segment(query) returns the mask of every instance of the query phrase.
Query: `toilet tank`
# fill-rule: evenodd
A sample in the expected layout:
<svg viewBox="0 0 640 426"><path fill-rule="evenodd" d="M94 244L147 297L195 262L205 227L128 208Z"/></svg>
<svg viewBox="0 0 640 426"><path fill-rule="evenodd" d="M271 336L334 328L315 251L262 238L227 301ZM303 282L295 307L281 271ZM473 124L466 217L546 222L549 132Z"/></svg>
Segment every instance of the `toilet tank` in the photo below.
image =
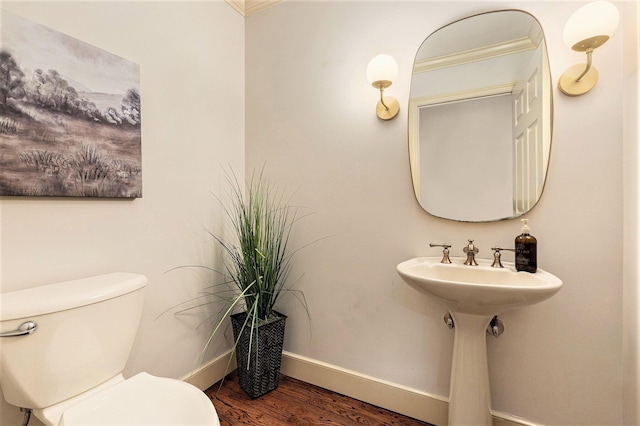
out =
<svg viewBox="0 0 640 426"><path fill-rule="evenodd" d="M113 273L104 275L69 281L0 294L0 333L17 329L24 321L35 321L39 327L32 334L16 337L0 337L0 385L7 402L16 406L35 409L49 406L88 390L118 375L123 371L136 335L144 299L144 291L147 281L145 276L131 273Z"/></svg>

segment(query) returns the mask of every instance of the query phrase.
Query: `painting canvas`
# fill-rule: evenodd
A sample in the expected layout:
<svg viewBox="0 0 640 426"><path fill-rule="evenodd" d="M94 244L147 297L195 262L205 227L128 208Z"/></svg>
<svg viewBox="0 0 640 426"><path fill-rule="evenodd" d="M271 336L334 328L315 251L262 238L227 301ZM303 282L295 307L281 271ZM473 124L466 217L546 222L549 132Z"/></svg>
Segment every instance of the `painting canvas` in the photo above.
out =
<svg viewBox="0 0 640 426"><path fill-rule="evenodd" d="M74 38L1 10L0 25L0 196L77 197L137 198L142 196L140 82L139 65Z"/></svg>

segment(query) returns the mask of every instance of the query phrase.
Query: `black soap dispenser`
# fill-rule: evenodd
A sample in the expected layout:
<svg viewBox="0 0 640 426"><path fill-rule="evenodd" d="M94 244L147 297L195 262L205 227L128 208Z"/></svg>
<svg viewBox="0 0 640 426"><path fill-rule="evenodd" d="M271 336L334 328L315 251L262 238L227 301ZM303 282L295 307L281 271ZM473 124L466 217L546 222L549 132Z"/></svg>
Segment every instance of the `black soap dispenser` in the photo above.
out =
<svg viewBox="0 0 640 426"><path fill-rule="evenodd" d="M521 234L515 238L515 260L516 270L521 271L525 271L531 273L535 273L537 269L537 242L536 238L532 236L528 224L528 219L522 219L523 225L521 229Z"/></svg>

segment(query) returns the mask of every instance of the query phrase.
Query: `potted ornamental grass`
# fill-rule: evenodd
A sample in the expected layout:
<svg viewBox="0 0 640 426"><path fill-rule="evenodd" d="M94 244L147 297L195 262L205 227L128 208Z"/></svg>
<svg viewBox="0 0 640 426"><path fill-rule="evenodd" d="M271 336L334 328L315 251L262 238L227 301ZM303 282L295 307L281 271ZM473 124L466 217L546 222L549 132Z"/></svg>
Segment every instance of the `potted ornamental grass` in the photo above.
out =
<svg viewBox="0 0 640 426"><path fill-rule="evenodd" d="M207 231L222 249L224 256L224 271L219 271L225 278L226 290L212 292L216 299L224 304L219 320L214 325L205 349L220 330L226 318L230 316L234 337L233 353L236 357L240 387L252 398L256 398L276 388L279 382L286 316L273 309L284 294L293 292L307 310L303 292L291 289L288 283L292 258L298 250L292 250L289 245L293 225L299 220L298 208L290 205L283 191L278 190L262 172L253 175L243 188L233 173L226 175L229 186L227 201L222 204L230 223L233 237L227 240L212 232Z"/></svg>

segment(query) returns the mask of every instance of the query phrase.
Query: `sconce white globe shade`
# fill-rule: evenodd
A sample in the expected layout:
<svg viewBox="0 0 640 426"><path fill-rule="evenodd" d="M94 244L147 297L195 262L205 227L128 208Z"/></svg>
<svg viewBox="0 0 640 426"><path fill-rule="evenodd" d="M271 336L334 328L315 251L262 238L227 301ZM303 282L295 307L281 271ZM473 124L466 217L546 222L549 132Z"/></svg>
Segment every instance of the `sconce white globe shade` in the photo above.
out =
<svg viewBox="0 0 640 426"><path fill-rule="evenodd" d="M398 72L398 65L394 58L386 54L381 54L374 57L369 63L367 67L367 78L370 84L379 81L387 81L392 82L396 79Z"/></svg>
<svg viewBox="0 0 640 426"><path fill-rule="evenodd" d="M570 17L565 26L563 36L565 42L571 49L580 42L595 37L604 36L608 39L617 29L620 18L618 8L608 1L600 0L588 4L579 9Z"/></svg>

